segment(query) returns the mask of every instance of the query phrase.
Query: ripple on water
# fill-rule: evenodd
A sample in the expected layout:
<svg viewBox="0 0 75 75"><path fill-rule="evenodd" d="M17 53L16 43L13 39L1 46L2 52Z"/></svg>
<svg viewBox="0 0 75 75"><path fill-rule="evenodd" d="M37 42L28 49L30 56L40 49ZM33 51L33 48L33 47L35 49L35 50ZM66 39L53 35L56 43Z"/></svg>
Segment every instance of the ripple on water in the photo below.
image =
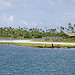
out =
<svg viewBox="0 0 75 75"><path fill-rule="evenodd" d="M75 50L73 49L56 49L58 48L53 49L45 48L46 49L42 48L36 48L24 47L9 45L0 45L0 75L75 75Z"/></svg>

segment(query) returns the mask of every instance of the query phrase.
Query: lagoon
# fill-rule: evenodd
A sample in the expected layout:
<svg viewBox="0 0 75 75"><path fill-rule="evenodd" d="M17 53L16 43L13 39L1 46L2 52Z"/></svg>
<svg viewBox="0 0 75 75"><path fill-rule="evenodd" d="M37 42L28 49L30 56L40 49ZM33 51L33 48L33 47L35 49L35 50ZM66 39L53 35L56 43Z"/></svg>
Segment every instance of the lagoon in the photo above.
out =
<svg viewBox="0 0 75 75"><path fill-rule="evenodd" d="M0 44L0 75L75 75L75 48L67 49L60 48L62 49L54 48L55 49L47 48L37 48L27 47L23 47L19 46L11 45Z"/></svg>
<svg viewBox="0 0 75 75"><path fill-rule="evenodd" d="M0 38L1 39L63 39L63 37L43 37L41 38Z"/></svg>

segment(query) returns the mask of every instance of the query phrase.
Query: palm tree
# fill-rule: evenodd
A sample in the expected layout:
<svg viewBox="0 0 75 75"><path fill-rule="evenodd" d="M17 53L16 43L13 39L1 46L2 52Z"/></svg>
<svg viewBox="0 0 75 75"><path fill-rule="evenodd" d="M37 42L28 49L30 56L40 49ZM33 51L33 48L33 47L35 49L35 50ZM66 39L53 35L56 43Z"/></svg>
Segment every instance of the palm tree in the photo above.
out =
<svg viewBox="0 0 75 75"><path fill-rule="evenodd" d="M61 25L60 32L64 30L64 26L63 28Z"/></svg>
<svg viewBox="0 0 75 75"><path fill-rule="evenodd" d="M74 25L74 33L75 31L75 23Z"/></svg>

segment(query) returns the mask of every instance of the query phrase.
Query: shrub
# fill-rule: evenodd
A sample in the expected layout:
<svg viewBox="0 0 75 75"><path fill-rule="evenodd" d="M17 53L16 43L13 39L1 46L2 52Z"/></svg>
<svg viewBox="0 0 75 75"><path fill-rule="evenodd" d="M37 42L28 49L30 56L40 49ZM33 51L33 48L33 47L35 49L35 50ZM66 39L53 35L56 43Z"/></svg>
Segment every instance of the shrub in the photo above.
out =
<svg viewBox="0 0 75 75"><path fill-rule="evenodd" d="M42 38L42 34L38 34L40 33L36 34L35 33L34 38Z"/></svg>

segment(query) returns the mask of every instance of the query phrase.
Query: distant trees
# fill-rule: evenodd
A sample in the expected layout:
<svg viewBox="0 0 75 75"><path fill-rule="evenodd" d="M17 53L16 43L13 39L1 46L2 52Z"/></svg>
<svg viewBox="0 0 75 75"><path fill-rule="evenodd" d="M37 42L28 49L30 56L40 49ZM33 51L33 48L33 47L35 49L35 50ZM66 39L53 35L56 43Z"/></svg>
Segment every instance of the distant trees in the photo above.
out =
<svg viewBox="0 0 75 75"><path fill-rule="evenodd" d="M72 23L67 24L69 25L68 28L69 32L74 32L74 27L70 24Z"/></svg>
<svg viewBox="0 0 75 75"><path fill-rule="evenodd" d="M65 28L61 26L62 27L57 27L57 30L56 28L54 29L47 29L47 27L45 27L45 30L40 29L36 28L31 28L29 29L24 27L24 28L19 27L19 28L6 27L2 28L1 26L0 31L0 37L4 37L7 38L5 37L18 38L36 38L49 37L67 37L69 36L65 34L65 31L75 33L74 28L75 30L75 23L73 27L70 22L68 25L68 28ZM60 32L57 31L59 28Z"/></svg>

